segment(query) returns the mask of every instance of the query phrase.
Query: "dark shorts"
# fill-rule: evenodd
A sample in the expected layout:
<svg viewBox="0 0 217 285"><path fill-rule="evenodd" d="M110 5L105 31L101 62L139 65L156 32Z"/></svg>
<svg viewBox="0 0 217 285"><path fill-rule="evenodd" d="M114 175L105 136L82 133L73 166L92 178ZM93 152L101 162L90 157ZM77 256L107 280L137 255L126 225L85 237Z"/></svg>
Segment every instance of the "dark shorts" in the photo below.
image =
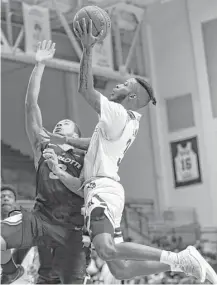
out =
<svg viewBox="0 0 217 285"><path fill-rule="evenodd" d="M121 228L118 228L114 229L113 226L108 218L105 214L104 212L104 208L100 207L96 207L91 213L90 218L90 236L92 241L96 235L97 236L99 234L107 233L111 235L114 239L115 243L123 242L123 237L122 233Z"/></svg>
<svg viewBox="0 0 217 285"><path fill-rule="evenodd" d="M113 238L114 234L114 229L111 223L107 217L104 213L104 208L98 207L97 207L91 212L90 219L90 235L92 240L96 235L104 233L108 233L112 235Z"/></svg>
<svg viewBox="0 0 217 285"><path fill-rule="evenodd" d="M86 273L86 257L82 241L82 230L75 230L67 229L59 225L53 225L38 212L28 212L24 210L19 214L8 218L1 222L1 235L4 239L8 249L13 248L28 248L32 246L45 246L51 248L53 256L52 263L52 267L57 271L64 283L70 283L73 275L77 279L83 279Z"/></svg>

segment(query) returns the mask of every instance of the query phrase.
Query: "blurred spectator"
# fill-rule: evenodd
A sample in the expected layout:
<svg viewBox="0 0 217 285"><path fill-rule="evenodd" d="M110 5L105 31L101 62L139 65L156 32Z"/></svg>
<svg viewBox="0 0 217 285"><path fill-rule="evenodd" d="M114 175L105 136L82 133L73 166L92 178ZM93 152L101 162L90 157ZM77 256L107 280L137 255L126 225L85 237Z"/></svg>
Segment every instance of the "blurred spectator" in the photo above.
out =
<svg viewBox="0 0 217 285"><path fill-rule="evenodd" d="M10 213L11 213L16 210L19 210L19 208L16 203L16 190L14 186L7 184L1 186L1 218L2 220L8 217Z"/></svg>
<svg viewBox="0 0 217 285"><path fill-rule="evenodd" d="M17 249L13 250L13 258L16 264L26 263L27 275L32 278L29 279L34 279L34 283L39 284L58 284L61 282L57 276L53 271L51 267L52 265L52 254L50 248L43 247L39 247L39 249L33 248ZM20 206L17 205L16 200L17 195L16 189L14 186L7 184L1 186L1 219L5 219L10 216L14 215L19 214ZM38 261L36 262L38 266L34 263L30 263L30 261L34 256L38 256L36 258ZM39 265L39 260L41 264L37 273L37 269Z"/></svg>
<svg viewBox="0 0 217 285"><path fill-rule="evenodd" d="M16 204L16 199L17 195L16 194L16 190L14 186L12 185L6 184L1 186L1 218L2 220L12 215L15 215L19 213L19 211L20 207ZM21 264L29 250L29 248L25 249L23 249L13 250L13 258L16 263L17 264Z"/></svg>

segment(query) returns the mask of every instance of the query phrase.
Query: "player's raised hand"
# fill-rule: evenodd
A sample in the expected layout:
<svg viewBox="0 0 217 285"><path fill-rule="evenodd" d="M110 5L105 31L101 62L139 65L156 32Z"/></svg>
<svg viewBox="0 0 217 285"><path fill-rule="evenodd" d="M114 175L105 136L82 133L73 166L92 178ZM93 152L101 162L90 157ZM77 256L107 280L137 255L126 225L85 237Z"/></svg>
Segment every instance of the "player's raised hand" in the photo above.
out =
<svg viewBox="0 0 217 285"><path fill-rule="evenodd" d="M39 62L43 63L48 60L52 59L55 53L55 43L51 43L53 42L49 40L49 41L44 40L43 42L39 42L38 45L35 57L36 61Z"/></svg>
<svg viewBox="0 0 217 285"><path fill-rule="evenodd" d="M79 38L83 47L83 48L87 48L95 45L95 44L101 36L103 33L103 31L101 31L101 32L97 37L93 36L92 31L92 20L86 21L84 17L81 24L77 21L75 24L75 32L76 34Z"/></svg>

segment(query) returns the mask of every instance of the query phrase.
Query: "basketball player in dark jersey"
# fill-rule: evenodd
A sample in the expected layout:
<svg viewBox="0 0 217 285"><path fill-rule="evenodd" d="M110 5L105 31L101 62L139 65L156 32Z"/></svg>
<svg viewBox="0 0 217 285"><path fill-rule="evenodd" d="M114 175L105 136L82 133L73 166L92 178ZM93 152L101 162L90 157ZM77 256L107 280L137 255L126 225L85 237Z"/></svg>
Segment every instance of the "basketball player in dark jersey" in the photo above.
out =
<svg viewBox="0 0 217 285"><path fill-rule="evenodd" d="M42 76L45 66L44 62L52 58L55 52L55 43L44 41L38 48L36 55L36 65L31 75L27 91L25 105L26 127L27 132L34 154L35 167L37 171L36 178L36 186L37 194L33 212L28 212L22 209L20 213L1 222L1 263L2 267L1 284L8 284L13 282L24 274L22 266L15 264L11 256L10 248L24 248L32 246L46 246L51 248L53 253L53 262L52 266L58 274L62 283L83 283L86 271L86 256L82 241L82 230L84 219L81 213L81 209L83 205L83 198L70 191L74 187L80 186L80 176L83 164L84 156L84 151L75 149L71 146L66 144L58 145L51 145L48 141L41 139L41 133L43 133L43 129L41 112L37 102L40 89L40 85ZM80 132L78 126L70 120L63 120L56 124L53 132L76 137L80 137ZM73 185L69 182L72 176L77 177L79 184L76 186L76 179L73 177Z"/></svg>

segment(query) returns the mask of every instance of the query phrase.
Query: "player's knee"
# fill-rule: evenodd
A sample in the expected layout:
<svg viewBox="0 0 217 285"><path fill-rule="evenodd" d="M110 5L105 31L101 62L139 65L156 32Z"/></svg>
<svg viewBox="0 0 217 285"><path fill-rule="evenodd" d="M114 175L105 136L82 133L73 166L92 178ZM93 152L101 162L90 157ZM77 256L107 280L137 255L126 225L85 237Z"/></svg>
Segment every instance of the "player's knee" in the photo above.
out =
<svg viewBox="0 0 217 285"><path fill-rule="evenodd" d="M6 251L7 247L7 245L5 239L1 236L0 235L1 241L1 251Z"/></svg>
<svg viewBox="0 0 217 285"><path fill-rule="evenodd" d="M10 249L8 250L1 251L1 265L4 264L8 263L12 257L12 254Z"/></svg>
<svg viewBox="0 0 217 285"><path fill-rule="evenodd" d="M112 266L109 266L110 271L113 276L118 280L123 280L132 278L131 277L131 272L129 272L129 267L128 269L127 263L126 265L124 261L122 263L120 262L117 267L117 264L113 264ZM111 264L112 263L108 264L111 265Z"/></svg>
<svg viewBox="0 0 217 285"><path fill-rule="evenodd" d="M125 273L122 269L118 268L114 268L116 269L112 269L112 270L110 269L111 274L116 278L114 279L120 280L129 279L125 277L126 274Z"/></svg>
<svg viewBox="0 0 217 285"><path fill-rule="evenodd" d="M112 239L112 238L108 240L107 240L103 243L94 244L95 246L96 251L100 258L105 261L109 261L115 259L116 253L116 248L114 243Z"/></svg>

